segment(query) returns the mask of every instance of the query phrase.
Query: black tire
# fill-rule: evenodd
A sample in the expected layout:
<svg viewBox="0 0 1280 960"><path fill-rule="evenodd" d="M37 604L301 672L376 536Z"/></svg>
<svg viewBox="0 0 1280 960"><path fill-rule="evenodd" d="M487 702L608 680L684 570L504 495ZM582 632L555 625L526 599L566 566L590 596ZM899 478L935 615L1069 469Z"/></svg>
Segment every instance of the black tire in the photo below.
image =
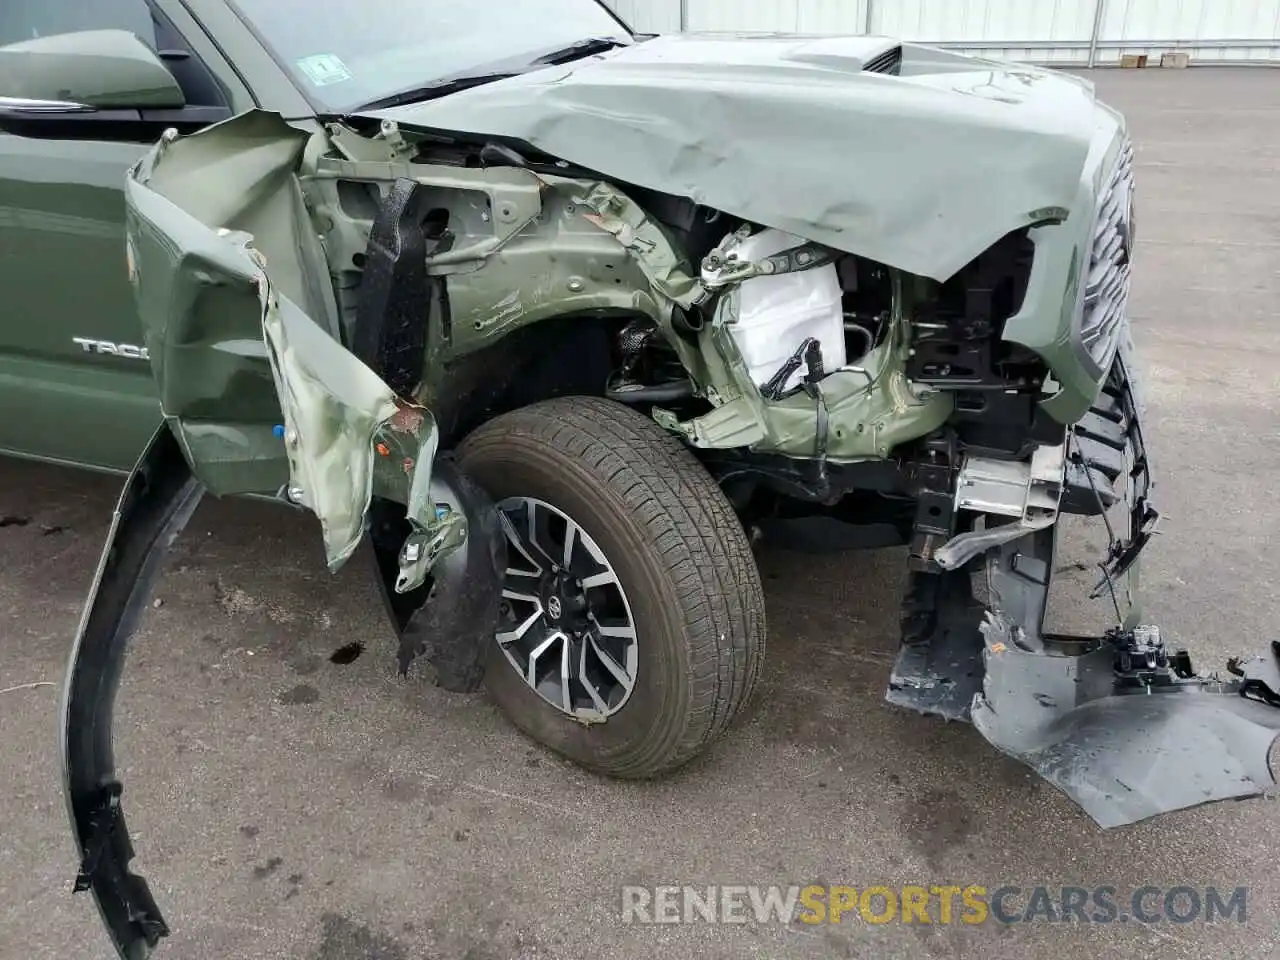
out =
<svg viewBox="0 0 1280 960"><path fill-rule="evenodd" d="M765 646L764 596L747 535L719 487L689 451L650 419L620 404L596 398L574 397L546 401L497 417L468 436L456 452L459 466L498 502L508 497L538 498L570 515L607 555L633 607L638 660L634 690L620 709L603 722L583 725L551 706L524 682L494 641L486 653L486 688L513 722L534 739L591 770L615 777L648 778L668 772L690 760L721 734L747 702L761 672Z"/></svg>

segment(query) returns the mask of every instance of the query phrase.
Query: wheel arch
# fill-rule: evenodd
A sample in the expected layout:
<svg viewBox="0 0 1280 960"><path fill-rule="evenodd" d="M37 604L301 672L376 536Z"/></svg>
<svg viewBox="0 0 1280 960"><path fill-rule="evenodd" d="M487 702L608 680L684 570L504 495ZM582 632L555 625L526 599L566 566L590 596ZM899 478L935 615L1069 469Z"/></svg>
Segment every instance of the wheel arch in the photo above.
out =
<svg viewBox="0 0 1280 960"><path fill-rule="evenodd" d="M422 390L428 395L440 429L442 449L450 449L474 430L498 416L538 402L566 396L605 396L607 379L617 366L617 335L622 326L635 318L647 318L644 313L627 311L605 314L562 314L518 329L491 345L425 372Z"/></svg>

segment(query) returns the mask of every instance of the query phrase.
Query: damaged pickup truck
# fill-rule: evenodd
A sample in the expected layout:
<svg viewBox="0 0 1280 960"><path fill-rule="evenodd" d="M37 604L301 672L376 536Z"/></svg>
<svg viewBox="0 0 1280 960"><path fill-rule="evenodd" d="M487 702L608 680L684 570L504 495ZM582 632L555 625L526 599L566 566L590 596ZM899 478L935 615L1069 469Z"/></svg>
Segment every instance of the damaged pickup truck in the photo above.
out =
<svg viewBox="0 0 1280 960"><path fill-rule="evenodd" d="M70 816L83 860L78 887L92 890L122 957L145 957L168 929L132 859L112 753L112 706L129 637L165 553L205 493L272 497L316 515L331 569L369 543L405 670L428 664L446 689L486 689L522 730L586 767L612 776L653 777L688 761L728 727L761 676L765 608L752 540L814 550L907 546L901 650L886 683L891 703L972 725L999 750L1026 762L1107 827L1272 786L1267 751L1280 726L1280 675L1275 648L1209 676L1165 646L1136 603L1138 559L1156 523L1127 308L1134 239L1133 154L1124 121L1076 77L871 37L638 36L595 0L455 1L427 14L406 0L367 3L359 20L328 0L133 0L140 21L42 26L45 7L0 13L0 272L9 301L0 349L4 452L129 474L75 644L64 703L64 759ZM1089 636L1060 636L1044 626L1061 520L1088 517L1107 537L1095 593L1115 614L1114 627Z"/></svg>

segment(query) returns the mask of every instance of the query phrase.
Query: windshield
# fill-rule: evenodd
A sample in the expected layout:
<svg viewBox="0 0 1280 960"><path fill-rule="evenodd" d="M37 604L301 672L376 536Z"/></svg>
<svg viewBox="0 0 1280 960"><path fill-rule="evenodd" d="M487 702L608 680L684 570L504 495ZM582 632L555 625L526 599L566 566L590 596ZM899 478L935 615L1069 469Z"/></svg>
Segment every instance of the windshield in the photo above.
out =
<svg viewBox="0 0 1280 960"><path fill-rule="evenodd" d="M541 54L587 38L632 39L623 25L596 0L359 0L232 0L234 6L321 112L344 113L362 104L412 88L463 74L511 71Z"/></svg>

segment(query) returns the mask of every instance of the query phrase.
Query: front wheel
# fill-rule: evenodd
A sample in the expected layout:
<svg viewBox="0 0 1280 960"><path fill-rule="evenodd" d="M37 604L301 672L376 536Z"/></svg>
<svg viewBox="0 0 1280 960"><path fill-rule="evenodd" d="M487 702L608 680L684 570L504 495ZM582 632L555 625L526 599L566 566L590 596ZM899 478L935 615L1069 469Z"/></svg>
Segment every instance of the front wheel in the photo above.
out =
<svg viewBox="0 0 1280 960"><path fill-rule="evenodd" d="M457 452L459 466L497 502L509 546L500 626L486 657L486 687L511 720L533 738L589 769L612 776L643 778L662 774L688 761L723 732L748 699L761 671L765 642L764 595L746 534L718 486L688 450L651 420L619 404L594 398L553 399L500 416L469 435Z"/></svg>

